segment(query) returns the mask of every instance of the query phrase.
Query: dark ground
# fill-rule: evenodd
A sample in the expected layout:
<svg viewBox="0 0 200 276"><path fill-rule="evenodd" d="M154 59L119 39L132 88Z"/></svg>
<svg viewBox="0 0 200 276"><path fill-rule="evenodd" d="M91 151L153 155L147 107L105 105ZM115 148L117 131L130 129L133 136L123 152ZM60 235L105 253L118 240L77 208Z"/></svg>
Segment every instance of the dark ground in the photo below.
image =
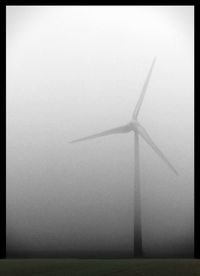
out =
<svg viewBox="0 0 200 276"><path fill-rule="evenodd" d="M0 276L8 276L12 275L21 276L27 275L28 276L96 276L110 276L114 275L119 276L141 276L145 275L150 276L200 276L200 260L194 259L7 259L3 260L0 260Z"/></svg>

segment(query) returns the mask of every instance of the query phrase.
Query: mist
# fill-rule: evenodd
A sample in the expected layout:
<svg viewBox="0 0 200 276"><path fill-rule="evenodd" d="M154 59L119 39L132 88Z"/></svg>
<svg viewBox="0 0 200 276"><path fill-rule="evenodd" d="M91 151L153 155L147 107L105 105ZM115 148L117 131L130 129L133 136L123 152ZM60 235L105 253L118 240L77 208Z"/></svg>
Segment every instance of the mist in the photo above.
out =
<svg viewBox="0 0 200 276"><path fill-rule="evenodd" d="M6 209L7 223L7 257L28 256L95 256L99 257L114 256L132 256L133 252L134 143L134 133L113 135L70 145L71 140L76 139L128 123L131 119L132 114L153 59L157 58L138 119L178 172L177 177L144 141L140 138L140 159L141 175L143 248L146 257L193 257L194 237L194 12L193 6L26 6L6 6L6 48L7 152L7 205Z"/></svg>

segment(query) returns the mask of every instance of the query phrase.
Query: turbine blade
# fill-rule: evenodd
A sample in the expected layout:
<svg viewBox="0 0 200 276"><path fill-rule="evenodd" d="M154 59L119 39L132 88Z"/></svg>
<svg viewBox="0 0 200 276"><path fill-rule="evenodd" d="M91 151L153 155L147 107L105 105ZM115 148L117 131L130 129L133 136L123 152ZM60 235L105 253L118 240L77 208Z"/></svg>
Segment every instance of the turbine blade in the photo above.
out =
<svg viewBox="0 0 200 276"><path fill-rule="evenodd" d="M146 131L141 125L137 130L138 132L147 143L150 146L168 166L177 176L178 174L176 170L164 155L161 151L152 140L149 135Z"/></svg>
<svg viewBox="0 0 200 276"><path fill-rule="evenodd" d="M88 136L78 139L71 141L70 143L80 142L83 141L93 139L100 137L106 136L110 135L115 134L125 133L130 131L130 127L127 125L123 125L125 126L122 126L110 129L93 135Z"/></svg>
<svg viewBox="0 0 200 276"><path fill-rule="evenodd" d="M151 76L152 72L156 59L157 58L154 58L148 74L147 77L147 78L144 84L139 98L134 110L132 118L135 119L137 119L137 117L139 113L144 97L145 93L147 89L148 84Z"/></svg>

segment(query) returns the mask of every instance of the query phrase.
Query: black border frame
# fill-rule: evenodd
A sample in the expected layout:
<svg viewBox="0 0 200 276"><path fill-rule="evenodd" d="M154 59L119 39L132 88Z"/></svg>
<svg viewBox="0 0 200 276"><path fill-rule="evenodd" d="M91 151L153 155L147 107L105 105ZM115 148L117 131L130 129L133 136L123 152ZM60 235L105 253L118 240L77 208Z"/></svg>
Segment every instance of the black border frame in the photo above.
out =
<svg viewBox="0 0 200 276"><path fill-rule="evenodd" d="M16 6L27 5L50 5L54 6L63 5L95 5L89 1L83 1L79 0L74 3L76 1L60 1L29 0L31 1L21 0L17 1L13 0L9 0L7 1L2 1L0 4L0 21L1 35L2 35L0 40L1 44L1 60L0 64L1 68L0 91L1 89L0 98L1 108L0 110L1 114L0 118L1 118L1 153L0 155L2 160L1 165L2 173L1 171L0 190L0 255L0 259L6 259L6 6L12 5ZM156 5L189 6L194 6L194 32L195 38L194 53L195 67L194 82L195 80L194 92L195 106L194 111L195 127L197 120L196 112L198 108L196 101L197 101L196 95L195 91L198 91L196 78L198 70L198 65L197 61L198 59L197 42L198 25L197 22L198 14L197 16L198 9L198 5L193 1L187 1L191 3L184 3L184 1L163 1L162 5L159 1L154 1L154 4L145 2L144 0L142 4L140 0L132 5L150 5L152 6ZM200 220L200 202L199 198L200 194L200 188L198 184L198 175L195 169L194 194L195 194L194 201L194 213L195 217L194 224L194 237L195 241L194 246L194 258L200 259L200 223L198 223ZM196 166L198 155L198 146L195 142L195 148L194 152L195 160L195 164ZM112 3L96 3L96 5L112 5ZM195 130L195 136L194 143L197 139ZM118 6L131 5L129 4L124 4ZM115 3L114 5L119 5Z"/></svg>
<svg viewBox="0 0 200 276"><path fill-rule="evenodd" d="M1 232L0 239L0 258L5 258L6 256L6 69L5 71L6 65L6 7L5 5L1 5L0 14L0 24L2 37L1 38L1 60L0 64L1 68L0 91L1 91L0 95L1 109L0 108L1 116L1 152L1 169L2 167L0 182L0 234Z"/></svg>

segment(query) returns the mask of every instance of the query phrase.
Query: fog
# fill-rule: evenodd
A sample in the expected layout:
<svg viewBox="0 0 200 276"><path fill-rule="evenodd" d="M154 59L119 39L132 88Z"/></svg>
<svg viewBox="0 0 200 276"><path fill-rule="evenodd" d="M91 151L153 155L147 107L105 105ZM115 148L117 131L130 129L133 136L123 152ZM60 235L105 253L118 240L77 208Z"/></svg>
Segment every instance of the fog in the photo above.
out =
<svg viewBox="0 0 200 276"><path fill-rule="evenodd" d="M144 141L140 139L140 157L142 200L142 222L143 248L146 257L193 257L194 205L194 142L194 23L194 6L17 6L7 6L6 41L7 77L6 81L7 101L7 257L28 256L132 256L133 250L134 137L133 133L113 135L71 145L69 141L124 124L129 122L153 59L157 57L150 81L138 119L178 172L177 177Z"/></svg>

